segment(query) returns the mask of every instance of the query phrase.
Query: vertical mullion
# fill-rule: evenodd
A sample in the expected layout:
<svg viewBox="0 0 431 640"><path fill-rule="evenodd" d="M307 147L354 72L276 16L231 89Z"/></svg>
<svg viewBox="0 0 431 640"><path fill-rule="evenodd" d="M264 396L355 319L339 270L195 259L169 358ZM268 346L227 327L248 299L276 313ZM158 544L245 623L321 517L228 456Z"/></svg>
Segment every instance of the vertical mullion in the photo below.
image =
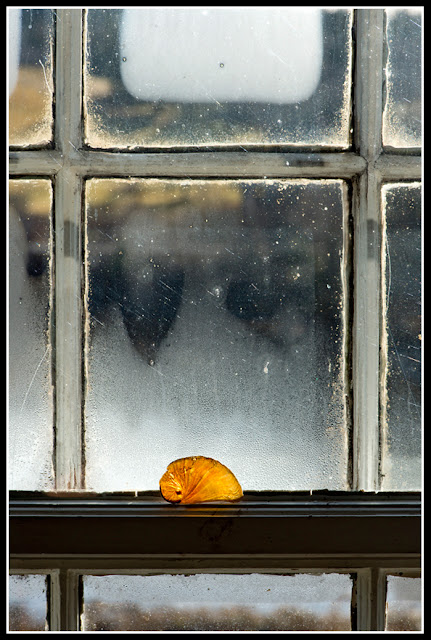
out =
<svg viewBox="0 0 431 640"><path fill-rule="evenodd" d="M81 146L81 116L82 22L80 9L56 9L56 67L55 143L62 156L62 169L56 174L54 191L55 211L54 239L55 271L54 297L55 301L55 369L56 389L55 412L55 469L57 490L82 489L84 482L82 439L82 294L81 201L81 179L74 169L73 158Z"/></svg>
<svg viewBox="0 0 431 640"><path fill-rule="evenodd" d="M49 575L49 631L60 631L61 627L60 621L61 619L61 607L60 584L60 572L58 569L54 569Z"/></svg>
<svg viewBox="0 0 431 640"><path fill-rule="evenodd" d="M356 31L357 35L355 85L354 142L357 150L367 162L367 170L356 180L353 201L354 235L354 282L353 357L353 490L377 490L379 486L379 388L380 384L379 365L380 321L381 314L380 283L381 270L380 265L380 179L376 164L381 151L381 138L383 87L383 61L384 11L379 9L358 9L356 13Z"/></svg>
<svg viewBox="0 0 431 640"><path fill-rule="evenodd" d="M60 629L63 631L79 631L80 622L80 577L78 573L73 570L67 569L60 569L59 575L60 597Z"/></svg>
<svg viewBox="0 0 431 640"><path fill-rule="evenodd" d="M365 172L358 178L354 186L353 205L354 233L354 295L353 342L353 489L371 491L380 489L380 449L381 445L380 428L380 338L382 311L381 288L381 244L382 240L381 175L377 167L382 150L382 129L384 66L384 35L385 17L383 9L358 9L356 13L356 57L354 87L354 146L367 163ZM380 568L371 568L358 573L356 584L356 622L358 631L384 631L386 607L386 576Z"/></svg>
<svg viewBox="0 0 431 640"><path fill-rule="evenodd" d="M356 577L355 586L356 622L356 631L385 631L386 605L386 578L385 571L379 568L371 568L367 569L359 570Z"/></svg>

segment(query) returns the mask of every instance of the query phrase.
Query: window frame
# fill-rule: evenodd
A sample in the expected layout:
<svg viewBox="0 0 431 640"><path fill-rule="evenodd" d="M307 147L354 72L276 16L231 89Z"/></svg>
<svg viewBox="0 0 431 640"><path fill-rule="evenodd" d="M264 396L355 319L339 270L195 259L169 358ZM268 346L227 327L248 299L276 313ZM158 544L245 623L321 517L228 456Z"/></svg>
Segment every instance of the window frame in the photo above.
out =
<svg viewBox="0 0 431 640"><path fill-rule="evenodd" d="M86 574L211 573L350 573L353 579L352 602L352 630L384 630L386 610L386 575L396 572L416 577L420 576L421 522L421 505L417 493L323 492L287 492L283 495L274 492L248 492L238 504L174 506L166 503L156 491L139 494L82 494L49 496L31 493L24 497L21 491L11 501L10 539L11 567L17 572L54 572L55 579L49 591L51 600L51 625L59 624L62 630L79 630L82 601L81 576Z"/></svg>
<svg viewBox="0 0 431 640"><path fill-rule="evenodd" d="M384 629L386 573L402 571L417 573L420 567L420 492L380 492L381 399L376 390L382 390L380 352L382 344L381 245L381 187L385 182L421 181L422 170L420 149L382 149L382 119L384 99L385 9L355 9L353 22L352 137L350 150L337 152L303 148L298 152L286 146L237 150L145 150L136 153L87 149L83 142L83 54L85 43L85 9L55 9L55 102L53 146L39 149L12 149L9 154L10 177L51 178L53 187L54 292L55 302L51 320L54 364L55 468L56 487L53 493L12 492L10 498L10 569L15 572L51 571L50 605L52 629L79 630L80 572L143 571L177 572L179 568L220 571L345 571L355 574L355 627L361 630ZM84 302L85 180L96 177L184 178L337 178L347 180L351 190L350 280L353 297L349 312L348 330L353 349L348 363L351 442L350 492L270 493L247 494L241 505L190 508L170 507L152 493L92 494L85 491L84 410L85 386L85 317ZM183 540L195 540L187 552L164 547L167 513L172 523L183 532ZM252 545L242 554L222 532L236 526ZM146 553L138 541L151 530L152 552ZM120 549L114 531L134 531L133 536L124 536ZM218 549L213 550L217 535L223 536ZM251 517L254 527L243 528ZM202 533L202 526L210 532L206 538ZM65 541L59 550L57 540Z"/></svg>

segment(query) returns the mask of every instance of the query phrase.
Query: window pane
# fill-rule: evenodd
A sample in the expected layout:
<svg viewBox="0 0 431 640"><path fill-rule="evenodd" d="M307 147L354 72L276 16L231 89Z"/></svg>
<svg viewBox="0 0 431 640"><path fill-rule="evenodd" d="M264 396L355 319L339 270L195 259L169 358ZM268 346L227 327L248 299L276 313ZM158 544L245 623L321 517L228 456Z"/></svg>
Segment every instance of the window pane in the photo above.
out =
<svg viewBox="0 0 431 640"><path fill-rule="evenodd" d="M387 576L387 604L386 631L421 631L421 579L395 576Z"/></svg>
<svg viewBox="0 0 431 640"><path fill-rule="evenodd" d="M246 575L201 574L197 575L123 576L84 576L84 610L82 618L83 629L88 631L117 630L211 630L350 630L351 577L347 575L332 574L324 575L297 575L285 576L252 574Z"/></svg>
<svg viewBox="0 0 431 640"><path fill-rule="evenodd" d="M402 183L384 186L383 199L386 229L384 248L384 280L383 287L386 318L384 325L384 355L387 361L385 392L383 396L383 425L386 430L386 439L383 458L383 488L387 490L419 490L421 486L421 192L419 183Z"/></svg>
<svg viewBox="0 0 431 640"><path fill-rule="evenodd" d="M52 197L50 180L16 179L9 182L10 203L9 214L9 445L9 488L19 490L44 490L52 488L52 465L53 416L51 381L51 355L49 337L50 286L50 220Z"/></svg>
<svg viewBox="0 0 431 640"><path fill-rule="evenodd" d="M47 577L44 575L13 575L9 577L9 631L48 631L47 614Z"/></svg>
<svg viewBox="0 0 431 640"><path fill-rule="evenodd" d="M422 9L419 7L410 9L386 9L387 21L387 39L388 55L386 67L386 102L383 123L383 143L388 146L395 147L421 147L421 92L422 28Z"/></svg>
<svg viewBox="0 0 431 640"><path fill-rule="evenodd" d="M263 144L313 145L346 148L349 144L352 11L311 9L232 7L188 8L157 7L146 9L92 9L87 12L85 89L86 93L86 140L91 147L124 149L141 147L212 146Z"/></svg>
<svg viewBox="0 0 431 640"><path fill-rule="evenodd" d="M216 458L232 470L244 489L347 489L347 443L344 382L344 331L345 295L344 250L346 185L338 180L319 181L96 179L87 182L89 343L86 412L87 487L96 490L156 489L168 463L182 456L201 455Z"/></svg>
<svg viewBox="0 0 431 640"><path fill-rule="evenodd" d="M8 8L9 28L9 145L29 147L44 146L51 142L53 126L53 79L52 75L53 63L53 17L51 9L16 9Z"/></svg>

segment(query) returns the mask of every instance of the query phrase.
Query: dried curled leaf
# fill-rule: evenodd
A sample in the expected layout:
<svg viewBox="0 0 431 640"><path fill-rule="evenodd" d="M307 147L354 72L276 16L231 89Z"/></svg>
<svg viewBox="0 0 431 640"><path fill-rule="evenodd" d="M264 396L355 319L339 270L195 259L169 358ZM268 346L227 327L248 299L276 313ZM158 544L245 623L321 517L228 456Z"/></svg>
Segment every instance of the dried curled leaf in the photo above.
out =
<svg viewBox="0 0 431 640"><path fill-rule="evenodd" d="M166 471L160 480L160 490L164 499L169 502L185 504L189 504L212 501L234 501L240 499L243 495L241 487L233 473L224 465L214 459L202 456L196 456L178 459L169 464Z"/></svg>

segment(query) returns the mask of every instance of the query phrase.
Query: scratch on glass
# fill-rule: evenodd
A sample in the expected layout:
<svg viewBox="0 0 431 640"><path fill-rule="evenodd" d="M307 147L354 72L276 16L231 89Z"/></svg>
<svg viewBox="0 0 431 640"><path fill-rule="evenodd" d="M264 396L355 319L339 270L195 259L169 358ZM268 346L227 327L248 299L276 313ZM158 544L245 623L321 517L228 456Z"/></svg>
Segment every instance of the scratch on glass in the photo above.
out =
<svg viewBox="0 0 431 640"><path fill-rule="evenodd" d="M23 400L20 410L20 415L22 412L24 407L31 389L36 376L47 355L50 348L50 345L48 345L38 365L37 366L35 371L30 382Z"/></svg>
<svg viewBox="0 0 431 640"><path fill-rule="evenodd" d="M46 85L49 93L51 92L48 81L46 74L45 67L41 60L39 58L39 62L42 67L44 75Z"/></svg>

